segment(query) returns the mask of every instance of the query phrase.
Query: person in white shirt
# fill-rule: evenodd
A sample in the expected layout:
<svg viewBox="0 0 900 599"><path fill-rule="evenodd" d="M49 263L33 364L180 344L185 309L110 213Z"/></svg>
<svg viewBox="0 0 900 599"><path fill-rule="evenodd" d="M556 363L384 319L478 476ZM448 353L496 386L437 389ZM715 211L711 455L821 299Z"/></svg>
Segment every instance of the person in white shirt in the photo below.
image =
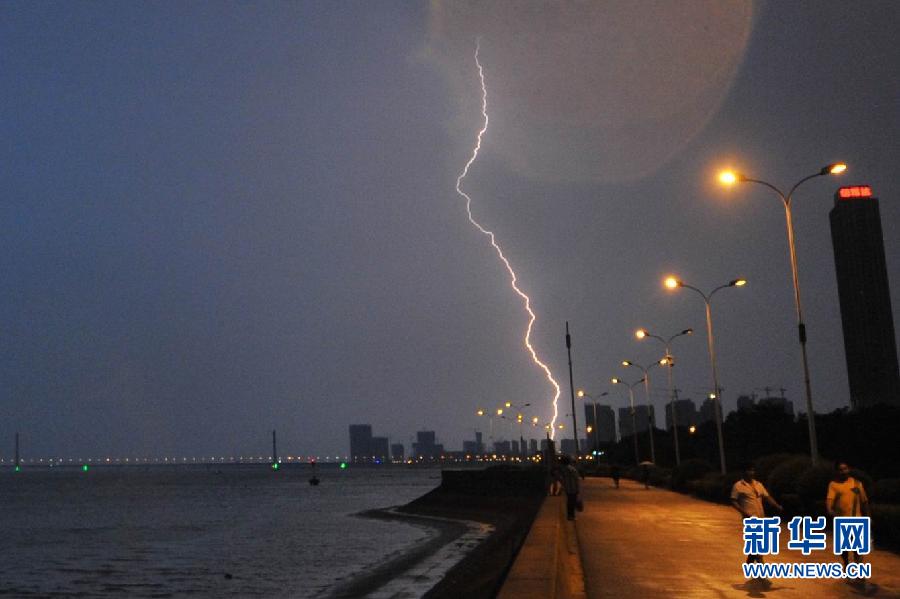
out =
<svg viewBox="0 0 900 599"><path fill-rule="evenodd" d="M765 517L764 501L777 511L782 513L783 509L768 493L763 484L755 479L755 467L751 464L747 464L744 469L743 478L739 480L733 485L730 498L732 506L740 513L743 518L757 517L761 518ZM751 554L747 556L746 563L763 562L763 556ZM766 579L758 581L768 587L772 584Z"/></svg>

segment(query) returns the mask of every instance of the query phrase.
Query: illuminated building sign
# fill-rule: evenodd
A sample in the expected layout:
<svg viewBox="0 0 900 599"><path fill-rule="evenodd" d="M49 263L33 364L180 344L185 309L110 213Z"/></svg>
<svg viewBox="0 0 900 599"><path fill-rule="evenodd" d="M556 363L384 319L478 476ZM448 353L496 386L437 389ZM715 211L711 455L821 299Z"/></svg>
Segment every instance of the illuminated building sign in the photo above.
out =
<svg viewBox="0 0 900 599"><path fill-rule="evenodd" d="M862 185L860 186L848 186L839 188L838 194L841 199L864 198L872 197L871 187L867 185Z"/></svg>

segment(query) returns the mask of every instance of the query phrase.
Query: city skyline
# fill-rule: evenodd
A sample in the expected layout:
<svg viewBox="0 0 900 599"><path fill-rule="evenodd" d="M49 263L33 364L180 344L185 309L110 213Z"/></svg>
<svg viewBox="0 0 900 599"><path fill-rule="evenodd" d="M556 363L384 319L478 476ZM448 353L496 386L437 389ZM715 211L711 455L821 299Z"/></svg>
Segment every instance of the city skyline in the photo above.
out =
<svg viewBox="0 0 900 599"><path fill-rule="evenodd" d="M895 315L900 297L900 172L895 168L900 150L900 57L895 50L896 3L720 3L701 0L647 10L641 5L602 3L521 11L497 3L183 6L171 4L7 4L0 19L2 158L4 237L0 359L0 456L19 430L30 455L208 454L267 445L271 429L297 454L344 454L347 424L368 421L381 437L407 444L416 431L437 430L447 448L472 439L478 409L525 402L543 424L551 419L550 388L521 346L526 319L493 250L470 224L454 187L481 124L479 80L473 56L477 39L490 101L491 126L464 185L478 220L496 233L537 313L532 340L562 386L559 422L572 426L564 323L571 324L574 387L609 395L615 412L629 401L608 379L636 374L619 366L624 359L645 365L661 357L661 347L633 337L639 326L664 337L692 327L696 334L675 341L674 386L698 401L712 388L700 298L661 286L668 274L706 290L743 276L749 284L717 294L712 305L718 372L726 412L761 385L785 389L797 412L806 410L783 208L773 193L756 185L720 186L717 173L727 167L786 188L830 163L846 162L846 173L811 180L796 192L794 222L808 340L813 406L823 414L849 405L850 394L828 214L840 186L867 185L880 200L886 270ZM653 368L650 395L659 422L669 397L663 370ZM583 437L581 399L575 404Z"/></svg>

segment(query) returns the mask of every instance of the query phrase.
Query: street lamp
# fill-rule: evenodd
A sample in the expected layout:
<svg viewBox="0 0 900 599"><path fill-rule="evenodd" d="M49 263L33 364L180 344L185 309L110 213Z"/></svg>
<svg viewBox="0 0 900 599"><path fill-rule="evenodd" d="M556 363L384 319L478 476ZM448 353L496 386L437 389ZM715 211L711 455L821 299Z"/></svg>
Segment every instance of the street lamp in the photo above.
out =
<svg viewBox="0 0 900 599"><path fill-rule="evenodd" d="M519 425L519 438L520 448L524 443L524 438L522 434L522 425L524 417L520 410L516 415L516 420ZM510 401L506 401L504 404L505 408L516 408L514 409L519 410L532 405L529 403L515 404ZM524 451L520 451L520 453L524 454Z"/></svg>
<svg viewBox="0 0 900 599"><path fill-rule="evenodd" d="M651 333L645 329L641 328L635 331L635 336L640 340L647 338L652 338L662 342L665 348L666 356L665 355L668 375L668 381L670 401L670 410L672 415L673 433L676 465L680 465L680 452L676 411L674 404L675 397L673 381L672 369L674 365L674 360L670 348L672 341L678 337L693 334L693 328L688 328L667 338L662 337Z"/></svg>
<svg viewBox="0 0 900 599"><path fill-rule="evenodd" d="M718 382L711 313L711 298L719 290L732 287L743 287L747 281L741 278L735 279L724 285L717 287L707 294L697 288L687 284L672 275L665 279L664 284L669 289L687 288L696 292L704 299L706 310L706 315L708 346L712 373L713 391L711 397L714 401L720 461L720 470L722 474L726 474L726 466L722 425L722 415L720 389Z"/></svg>
<svg viewBox="0 0 900 599"><path fill-rule="evenodd" d="M645 391L645 397L648 413L648 420L650 441L651 457L651 462L656 463L655 454L654 430L655 426L655 415L652 409L649 391L650 380L649 375L649 369L655 366L662 366L668 364L668 358L663 358L646 366L646 367L635 363L629 360L622 361L622 365L626 367L635 367L640 369L644 375L643 379Z"/></svg>
<svg viewBox="0 0 900 599"><path fill-rule="evenodd" d="M589 398L592 400L593 412L593 429L596 430L598 425L596 408L597 406L597 400L601 397L607 396L609 392L604 392L596 397L594 397L587 393L582 388L577 391L577 397L582 399ZM593 450L599 450L599 445L596 434L591 435L592 431L591 427L587 427L586 430L589 435L593 438Z"/></svg>
<svg viewBox="0 0 900 599"><path fill-rule="evenodd" d="M644 382L642 379L629 384L615 377L611 378L611 383L616 384L623 384L627 386L629 391L630 406L632 425L632 433L635 458L635 464L638 465L640 463L638 450L636 424L635 418L634 397L633 390L635 386Z"/></svg>
<svg viewBox="0 0 900 599"><path fill-rule="evenodd" d="M811 457L813 465L817 464L818 456L817 439L815 427L815 415L813 409L810 378L806 347L807 334L802 312L801 297L791 208L792 198L794 193L798 187L807 181L820 176L831 175L838 175L846 171L847 167L846 163L833 163L823 167L817 172L803 178L791 187L787 195L772 184L762 180L754 179L733 171L726 171L720 174L720 180L723 184L730 185L740 182L754 183L762 185L774 191L782 201L785 211L795 303L798 326L798 335L801 348L808 425Z"/></svg>
<svg viewBox="0 0 900 599"><path fill-rule="evenodd" d="M478 409L475 414L480 417L485 415L488 416L489 422L489 441L491 445L490 449L493 450L493 445L494 441L493 434L493 414L488 412L483 409ZM502 410L497 410L498 416L502 414Z"/></svg>

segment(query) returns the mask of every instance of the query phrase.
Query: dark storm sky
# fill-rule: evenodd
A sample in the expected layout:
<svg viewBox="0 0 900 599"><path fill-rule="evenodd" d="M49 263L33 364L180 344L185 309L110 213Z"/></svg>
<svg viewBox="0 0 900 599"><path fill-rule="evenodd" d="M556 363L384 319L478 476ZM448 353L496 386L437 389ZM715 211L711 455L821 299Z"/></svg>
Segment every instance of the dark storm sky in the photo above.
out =
<svg viewBox="0 0 900 599"><path fill-rule="evenodd" d="M776 197L758 185L723 190L714 182L718 167L733 166L785 188L833 160L851 165L844 177L811 180L797 194L794 214L816 410L847 406L848 392L828 218L835 189L841 184L869 183L880 198L894 313L900 300L900 173L900 55L896 40L900 11L897 2L623 3L560 6L389 2L219 3L4 3L0 6L0 204L5 231L0 259L0 455L11 455L13 432L21 430L29 456L263 453L275 427L285 452L326 455L347 452L347 424L365 422L399 442L428 427L450 448L487 426L473 414L507 400L533 404L527 414L549 419L551 389L520 346L527 318L487 240L470 226L454 186L481 124L473 45L480 34L491 121L480 156L464 182L478 220L496 232L539 316L532 340L563 386L561 415L569 412L564 327L571 322L576 386L609 393L618 408L626 396L606 383L610 376L640 377L617 366L623 358L647 363L661 356L657 347L632 337L638 325L668 335L691 325L701 334L677 341L675 379L684 396L699 399L710 387L702 301L685 291L672 296L659 283L670 272L705 290L741 275L751 283L716 295L714 311L720 378L728 411L739 393L780 386L800 408L803 388L783 212ZM653 382L658 411L665 393L661 371Z"/></svg>

